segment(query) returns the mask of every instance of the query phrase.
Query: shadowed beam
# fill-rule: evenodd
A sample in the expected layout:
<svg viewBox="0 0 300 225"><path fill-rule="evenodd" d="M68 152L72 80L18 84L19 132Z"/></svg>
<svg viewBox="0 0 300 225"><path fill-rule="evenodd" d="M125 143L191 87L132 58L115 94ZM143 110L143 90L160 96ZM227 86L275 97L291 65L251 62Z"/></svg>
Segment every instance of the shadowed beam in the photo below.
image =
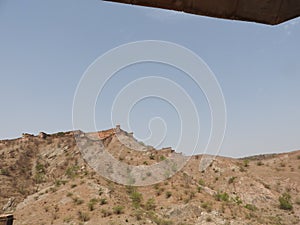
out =
<svg viewBox="0 0 300 225"><path fill-rule="evenodd" d="M128 4L152 7L181 11L188 13L225 19L238 20L262 23L265 24L275 25L300 16L300 0L103 0L106 1L124 3Z"/></svg>

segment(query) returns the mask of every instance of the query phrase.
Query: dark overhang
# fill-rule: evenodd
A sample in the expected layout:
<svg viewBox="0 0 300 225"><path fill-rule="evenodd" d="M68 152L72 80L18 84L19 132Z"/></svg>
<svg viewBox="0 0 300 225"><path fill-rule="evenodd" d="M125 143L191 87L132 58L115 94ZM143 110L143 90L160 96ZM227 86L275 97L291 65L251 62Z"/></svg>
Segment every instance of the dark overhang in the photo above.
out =
<svg viewBox="0 0 300 225"><path fill-rule="evenodd" d="M160 8L173 10L200 15L213 17L226 19L248 21L261 23L275 25L300 16L300 0L103 0L107 1L131 4L136 5Z"/></svg>

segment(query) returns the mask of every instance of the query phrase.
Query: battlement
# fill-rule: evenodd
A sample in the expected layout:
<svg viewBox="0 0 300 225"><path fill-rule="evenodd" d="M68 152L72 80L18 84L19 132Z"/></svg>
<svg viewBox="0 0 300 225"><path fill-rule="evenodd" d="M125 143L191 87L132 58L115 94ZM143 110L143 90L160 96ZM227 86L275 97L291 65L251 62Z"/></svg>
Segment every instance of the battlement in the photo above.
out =
<svg viewBox="0 0 300 225"><path fill-rule="evenodd" d="M124 132L121 128L121 126L120 125L116 125L116 127L114 128L102 131L101 131L90 133L89 134L90 137L99 138L100 138L100 140L106 139L107 138L111 136L119 133ZM133 137L133 134L132 135Z"/></svg>

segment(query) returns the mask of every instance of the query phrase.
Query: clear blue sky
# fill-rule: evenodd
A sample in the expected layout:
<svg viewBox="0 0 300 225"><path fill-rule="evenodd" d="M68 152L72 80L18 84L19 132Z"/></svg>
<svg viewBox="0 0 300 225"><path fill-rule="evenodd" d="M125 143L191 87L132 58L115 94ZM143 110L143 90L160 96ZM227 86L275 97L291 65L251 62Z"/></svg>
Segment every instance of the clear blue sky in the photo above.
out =
<svg viewBox="0 0 300 225"><path fill-rule="evenodd" d="M143 40L160 40L174 42L190 49L199 55L209 66L216 76L222 88L226 102L228 117L227 130L220 154L235 157L264 153L279 152L300 149L300 106L299 102L300 92L300 20L296 19L275 27L251 23L227 21L150 8L136 7L93 0L51 0L46 1L32 0L23 1L9 0L0 0L0 96L1 100L0 139L17 138L24 132L37 134L39 131L52 132L72 130L72 104L77 85L86 68L98 57L113 48L129 42ZM108 108L112 100L109 96L131 80L138 77L142 71L149 71L149 74L159 71L167 74L169 78L175 77L178 72L168 68L152 67L147 64L124 70L122 78L111 83L107 91L107 96L102 104L96 106L100 116L96 124L100 130L112 127ZM162 106L160 101L153 100L149 102L143 102L133 112L132 128L136 135L141 137L147 134L147 120L153 116L167 114L176 120L176 113ZM199 108L204 107L204 98L196 93L189 81L182 81L182 85L189 89ZM166 140L165 145L173 145L175 135ZM203 109L204 116L201 122L205 126L209 126ZM177 82L181 82L181 78L174 78Z"/></svg>

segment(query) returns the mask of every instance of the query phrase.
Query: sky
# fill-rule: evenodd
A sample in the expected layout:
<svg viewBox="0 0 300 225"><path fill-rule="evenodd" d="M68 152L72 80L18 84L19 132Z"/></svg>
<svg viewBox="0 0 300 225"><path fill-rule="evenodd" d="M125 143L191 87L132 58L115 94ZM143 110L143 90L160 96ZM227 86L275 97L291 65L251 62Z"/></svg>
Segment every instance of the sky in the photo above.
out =
<svg viewBox="0 0 300 225"><path fill-rule="evenodd" d="M20 137L23 132L36 134L41 131L49 133L72 130L73 126L72 120L74 96L85 71L96 59L110 50L127 43L146 40L159 40L175 43L193 51L209 66L219 83L225 99L227 114L227 126L225 136L219 154L224 156L237 157L260 154L285 152L300 149L300 106L299 102L300 92L300 43L300 19L295 19L277 26L271 26L254 23L217 19L158 9L148 8L91 0L51 0L46 1L30 0L23 1L9 0L0 0L0 100L1 104L0 125L0 139L8 139ZM97 130L108 129L115 125L111 120L111 108L118 93L131 82L146 76L160 75L181 85L191 97L198 111L201 126L200 143L196 151L201 153L209 136L211 121L208 104L205 96L183 72L169 66L152 63L145 63L130 66L116 73L105 86L95 105ZM163 142L157 144L156 137L145 142L160 147L175 146L180 136L180 117L174 107L161 99L150 98L141 100L132 110L129 118L117 121L122 127L129 129L126 122L130 122L130 129L140 141L146 139L152 131L166 136ZM162 133L162 124L166 124L168 128ZM164 123L159 120L154 118L164 118ZM194 123L190 120L185 123Z"/></svg>

